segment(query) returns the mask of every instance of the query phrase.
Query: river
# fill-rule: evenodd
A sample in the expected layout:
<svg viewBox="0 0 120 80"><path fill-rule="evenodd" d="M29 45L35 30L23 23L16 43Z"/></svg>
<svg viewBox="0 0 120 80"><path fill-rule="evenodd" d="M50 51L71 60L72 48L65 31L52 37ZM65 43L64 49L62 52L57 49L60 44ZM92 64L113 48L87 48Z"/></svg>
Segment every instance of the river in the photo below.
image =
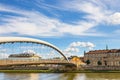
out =
<svg viewBox="0 0 120 80"><path fill-rule="evenodd" d="M120 80L120 73L0 73L0 80Z"/></svg>

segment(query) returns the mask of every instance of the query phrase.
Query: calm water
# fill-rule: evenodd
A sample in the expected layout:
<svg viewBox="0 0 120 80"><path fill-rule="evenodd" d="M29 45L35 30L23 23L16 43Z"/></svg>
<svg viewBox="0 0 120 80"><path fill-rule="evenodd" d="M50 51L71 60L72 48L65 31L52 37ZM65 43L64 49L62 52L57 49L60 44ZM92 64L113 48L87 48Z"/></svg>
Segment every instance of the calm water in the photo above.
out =
<svg viewBox="0 0 120 80"><path fill-rule="evenodd" d="M120 73L62 73L58 74L54 73L0 73L0 80L120 80Z"/></svg>

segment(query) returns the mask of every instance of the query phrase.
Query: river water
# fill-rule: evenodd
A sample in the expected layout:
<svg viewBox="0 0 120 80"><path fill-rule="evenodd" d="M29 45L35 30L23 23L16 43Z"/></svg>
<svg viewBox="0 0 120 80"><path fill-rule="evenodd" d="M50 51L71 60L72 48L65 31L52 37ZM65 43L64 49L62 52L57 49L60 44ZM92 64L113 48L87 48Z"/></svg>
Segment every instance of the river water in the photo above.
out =
<svg viewBox="0 0 120 80"><path fill-rule="evenodd" d="M0 80L120 80L120 73L0 73Z"/></svg>

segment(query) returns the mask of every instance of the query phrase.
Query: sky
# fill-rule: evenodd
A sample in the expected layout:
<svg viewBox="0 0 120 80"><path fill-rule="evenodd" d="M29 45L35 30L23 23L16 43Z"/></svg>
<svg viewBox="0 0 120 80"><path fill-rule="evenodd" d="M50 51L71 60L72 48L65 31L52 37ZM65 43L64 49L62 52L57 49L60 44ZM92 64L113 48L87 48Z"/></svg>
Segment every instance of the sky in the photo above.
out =
<svg viewBox="0 0 120 80"><path fill-rule="evenodd" d="M69 52L73 52L71 53L78 56L83 55L84 50L85 51L94 50L105 49L107 44L109 49L119 49L120 37L120 4L119 6L120 0L0 0L0 36L10 36L25 37L34 38L46 41L50 43L51 43L59 48L66 54Z"/></svg>

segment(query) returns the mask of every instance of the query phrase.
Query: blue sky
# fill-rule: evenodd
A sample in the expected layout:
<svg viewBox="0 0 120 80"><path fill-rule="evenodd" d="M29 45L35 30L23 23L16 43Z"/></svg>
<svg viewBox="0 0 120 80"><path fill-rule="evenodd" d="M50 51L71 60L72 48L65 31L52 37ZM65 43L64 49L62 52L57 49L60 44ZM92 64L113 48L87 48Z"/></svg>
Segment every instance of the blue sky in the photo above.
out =
<svg viewBox="0 0 120 80"><path fill-rule="evenodd" d="M120 37L119 39L120 33L120 4L119 6L120 0L69 0L10 0L0 0L0 36L17 36L35 38L47 41L55 45L61 49L62 50L69 51L73 51L75 55L82 55L82 54L84 50L99 49L105 49L105 46L108 45L110 49L120 48L119 44L120 42Z"/></svg>

